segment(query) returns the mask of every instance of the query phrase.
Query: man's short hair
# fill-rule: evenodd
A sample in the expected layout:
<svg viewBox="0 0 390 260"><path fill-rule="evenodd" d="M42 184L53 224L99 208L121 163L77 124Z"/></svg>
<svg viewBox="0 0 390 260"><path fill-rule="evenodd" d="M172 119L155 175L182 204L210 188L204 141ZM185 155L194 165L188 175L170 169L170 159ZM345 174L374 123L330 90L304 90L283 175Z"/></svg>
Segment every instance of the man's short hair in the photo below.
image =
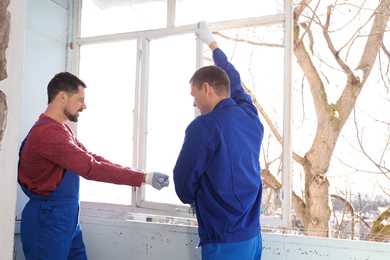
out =
<svg viewBox="0 0 390 260"><path fill-rule="evenodd" d="M87 87L85 83L75 75L69 72L62 72L57 74L51 79L51 80L48 85L47 89L48 99L48 103L50 104L60 92L65 92L68 96L72 96L74 94L78 93L78 87L81 86L85 88Z"/></svg>
<svg viewBox="0 0 390 260"><path fill-rule="evenodd" d="M196 86L200 90L203 84L206 82L214 89L215 93L219 96L226 96L226 95L230 96L230 81L228 76L224 70L216 66L206 66L197 70L194 74L190 80L190 84Z"/></svg>

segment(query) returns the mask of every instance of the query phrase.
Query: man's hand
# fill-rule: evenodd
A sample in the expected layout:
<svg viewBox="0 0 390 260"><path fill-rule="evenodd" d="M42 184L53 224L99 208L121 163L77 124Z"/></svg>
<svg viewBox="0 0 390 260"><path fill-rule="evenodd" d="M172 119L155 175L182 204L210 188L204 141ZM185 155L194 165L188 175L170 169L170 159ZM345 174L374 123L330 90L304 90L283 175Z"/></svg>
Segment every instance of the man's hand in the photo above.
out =
<svg viewBox="0 0 390 260"><path fill-rule="evenodd" d="M161 190L164 187L168 187L169 183L169 176L165 174L158 172L147 172L145 178L145 183L150 185L157 189L157 190Z"/></svg>
<svg viewBox="0 0 390 260"><path fill-rule="evenodd" d="M195 34L206 44L210 47L210 46L215 40L209 26L207 22L203 21L198 23L198 28L195 29Z"/></svg>

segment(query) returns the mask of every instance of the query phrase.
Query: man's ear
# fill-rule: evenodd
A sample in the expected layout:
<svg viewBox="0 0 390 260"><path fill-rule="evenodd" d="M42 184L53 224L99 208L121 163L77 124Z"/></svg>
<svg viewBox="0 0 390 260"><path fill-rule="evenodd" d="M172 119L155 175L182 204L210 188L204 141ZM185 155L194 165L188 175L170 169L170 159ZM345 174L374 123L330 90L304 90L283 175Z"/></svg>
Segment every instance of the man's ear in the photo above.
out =
<svg viewBox="0 0 390 260"><path fill-rule="evenodd" d="M210 96L211 93L212 95L213 90L211 86L206 82L204 82L202 87L203 91L204 92L206 96Z"/></svg>
<svg viewBox="0 0 390 260"><path fill-rule="evenodd" d="M63 92L59 92L56 98L59 102L64 103L65 103L65 102L68 98L68 96L65 92L61 91Z"/></svg>

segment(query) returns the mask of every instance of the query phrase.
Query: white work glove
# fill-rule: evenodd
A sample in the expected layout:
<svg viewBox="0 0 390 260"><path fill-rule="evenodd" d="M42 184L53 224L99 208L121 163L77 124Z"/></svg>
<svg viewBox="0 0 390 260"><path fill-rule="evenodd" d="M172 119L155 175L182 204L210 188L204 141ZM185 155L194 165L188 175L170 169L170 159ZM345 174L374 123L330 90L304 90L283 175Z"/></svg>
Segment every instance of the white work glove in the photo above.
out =
<svg viewBox="0 0 390 260"><path fill-rule="evenodd" d="M214 36L213 35L207 22L203 21L202 21L198 23L198 27L195 30L195 34L206 44L210 47L211 43L215 42Z"/></svg>
<svg viewBox="0 0 390 260"><path fill-rule="evenodd" d="M147 172L145 178L145 183L150 185L157 189L157 190L161 190L163 187L167 187L169 184L169 176L165 174L158 172Z"/></svg>

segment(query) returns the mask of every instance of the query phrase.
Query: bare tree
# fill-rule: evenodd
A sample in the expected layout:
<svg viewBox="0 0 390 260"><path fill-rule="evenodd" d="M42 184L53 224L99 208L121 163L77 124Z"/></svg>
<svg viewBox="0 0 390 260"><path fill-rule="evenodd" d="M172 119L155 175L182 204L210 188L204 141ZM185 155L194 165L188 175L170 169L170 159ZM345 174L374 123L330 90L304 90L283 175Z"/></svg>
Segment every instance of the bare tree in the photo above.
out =
<svg viewBox="0 0 390 260"><path fill-rule="evenodd" d="M330 22L337 7L343 7L337 1L332 5L328 5L324 23L317 14L317 8L321 2L318 1L314 9L309 6L312 1L301 1L296 7L294 14L295 29L294 38L294 52L298 62L305 75L313 97L315 110L317 117L317 130L311 149L305 154L303 164L305 175L305 203L294 203L294 208L304 221L306 230L308 235L322 235L327 236L328 223L330 216L330 209L328 203L328 191L329 183L326 177L333 151L343 127L355 106L358 97L364 85L368 78L383 44L383 39L390 13L389 6L390 0L382 0L367 21L373 20L370 32L367 36L367 41L360 55L360 61L357 69L353 70L347 62L346 46L350 47L359 35L363 27L357 28L355 34L349 39L345 39L345 44L336 47L331 36L331 30L337 30L336 26L345 26ZM345 75L346 81L343 91L336 103L332 104L328 102L324 81L318 68L315 66L304 42L305 37L309 38L309 47L314 44L309 32L314 25L319 26L334 60ZM353 6L360 12L363 7ZM317 230L324 230L318 234ZM358 78L359 73L363 78Z"/></svg>
<svg viewBox="0 0 390 260"><path fill-rule="evenodd" d="M383 40L390 14L390 0L381 0L374 10L370 10L366 1L361 1L360 6L347 2L333 1L333 5L328 2L323 16L320 9L326 2L306 0L297 2L294 11L294 53L298 63L304 74L311 91L317 120L317 127L313 143L309 150L302 157L294 153L292 158L303 167L305 174L304 196L300 197L293 193L293 206L294 210L303 222L307 235L322 236L328 236L328 225L332 210L328 204L329 194L329 184L327 173L334 150L342 129L354 108L358 98L376 62L379 54L385 57L390 57ZM327 78L321 70L319 65L324 63L340 72L344 75L345 84L341 94L335 103L330 103L327 95L335 89L327 85ZM357 19L362 19L361 12L372 12L365 21L360 21L352 33L345 33L346 37L335 43L336 37L332 38L332 33L346 29L349 24L355 23ZM265 169L262 173L264 180L273 187L280 187L281 185L271 173ZM344 20L333 21L337 13L342 13L341 9L346 7L356 11ZM360 60L355 70L353 62L348 63L348 55L353 48L355 54L359 53ZM383 80L388 85L389 66L380 68ZM326 44L325 48L318 44L319 36L313 37L313 30L321 32L322 38ZM282 138L271 123L271 129L281 144ZM364 38L365 42L363 48L355 48L356 42ZM368 34L363 30L371 25ZM330 53L330 55L319 55L322 53Z"/></svg>
<svg viewBox="0 0 390 260"><path fill-rule="evenodd" d="M293 210L302 222L306 235L319 236L329 236L329 223L332 209L328 202L330 184L328 171L335 148L344 127L356 107L357 100L374 67L384 88L389 92L390 59L389 48L384 40L385 35L389 34L388 23L390 15L390 0L382 0L375 3L364 0L324 1L301 0L296 2L294 10L294 53L303 76L301 87L309 86L314 108L316 120L316 126L313 141L307 151L293 152L294 162L302 168L304 173L304 186L301 194L292 193ZM282 170L281 156L271 159L265 154L262 165L262 176L265 189L263 202L274 208L276 204L277 190L283 186L278 178ZM278 143L282 146L283 138L274 122L256 99L256 95L243 84L245 90L251 95L255 105ZM230 37L217 32L223 38L258 46L281 47L281 44L263 43L258 43L252 40ZM368 226L345 198L335 195L343 203L349 216L350 220L358 219ZM267 154L267 148L275 144L263 144L263 153ZM340 93L333 103L328 96L335 96L335 93ZM385 173L387 168L382 167L378 162L377 166ZM279 161L279 166L271 168L271 166ZM364 147L359 144L360 150L364 152ZM354 225L350 234L354 234ZM346 224L339 222L340 226Z"/></svg>

